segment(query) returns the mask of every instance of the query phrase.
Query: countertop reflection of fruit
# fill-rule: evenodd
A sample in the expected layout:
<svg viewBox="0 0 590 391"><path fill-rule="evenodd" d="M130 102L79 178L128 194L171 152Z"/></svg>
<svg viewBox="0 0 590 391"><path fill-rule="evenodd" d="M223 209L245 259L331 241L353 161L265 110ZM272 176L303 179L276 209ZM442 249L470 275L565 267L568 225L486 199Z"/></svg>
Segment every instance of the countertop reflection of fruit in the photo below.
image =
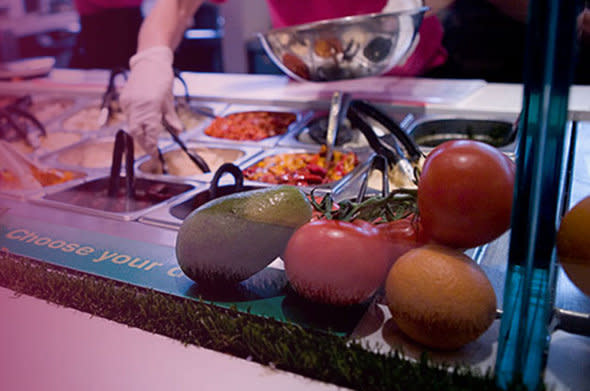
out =
<svg viewBox="0 0 590 391"><path fill-rule="evenodd" d="M557 250L560 262L564 270L572 282L582 291L590 297L590 196L587 196L578 203L563 216L557 235Z"/></svg>
<svg viewBox="0 0 590 391"><path fill-rule="evenodd" d="M311 206L302 191L292 186L279 186L252 191L237 193L215 199L203 205L191 213L182 223L176 241L176 252L178 263L185 274L194 281L205 284L221 282L238 282L246 279L264 268L282 253L292 233L311 218Z"/></svg>
<svg viewBox="0 0 590 391"><path fill-rule="evenodd" d="M495 318L496 308L496 296L492 286L486 275L474 261L460 251L437 245L427 245L423 247L411 250L400 257L390 270L386 282L386 295L393 318L404 333L414 340L430 348L449 350L457 349L481 336L489 327Z"/></svg>

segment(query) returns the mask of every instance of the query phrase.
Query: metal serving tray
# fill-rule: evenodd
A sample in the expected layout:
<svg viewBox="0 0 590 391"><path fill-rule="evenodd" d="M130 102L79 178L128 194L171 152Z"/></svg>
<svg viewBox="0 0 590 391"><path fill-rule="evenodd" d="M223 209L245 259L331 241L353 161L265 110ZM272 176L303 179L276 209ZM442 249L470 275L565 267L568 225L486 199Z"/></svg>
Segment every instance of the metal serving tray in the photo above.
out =
<svg viewBox="0 0 590 391"><path fill-rule="evenodd" d="M364 170L364 163L369 160L373 153L369 150L363 150L359 151L353 151L356 153L359 163L348 175L339 180L316 186L300 186L300 188L306 192L310 191L314 188L325 190L331 189L338 185L341 181L346 181L348 176L355 176ZM310 146L306 148L294 148L276 147L272 149L265 150L247 163L249 164L243 168L245 169L254 165L261 161L266 157L284 154L307 153L316 153L320 151L321 146L317 145L315 146ZM268 183L257 181L252 181L250 182L268 185Z"/></svg>
<svg viewBox="0 0 590 391"><path fill-rule="evenodd" d="M172 202L179 197L195 188L196 184L190 183L178 183L148 179L139 177L135 178L136 192L137 196L133 199L129 199L120 191L116 199L109 198L107 194L110 177L101 176L93 178L77 185L53 191L31 198L30 202L44 206L50 207L117 220L128 221L136 220L141 216L161 206ZM124 178L120 178L120 190L125 189Z"/></svg>
<svg viewBox="0 0 590 391"><path fill-rule="evenodd" d="M471 117L444 115L439 115L435 116L425 116L418 119L409 125L408 129L408 133L425 152L429 151L437 145L449 140L466 139L471 139L485 142L495 147L508 154L514 153L516 146L516 133L512 133L512 126L517 117L509 118Z"/></svg>
<svg viewBox="0 0 590 391"><path fill-rule="evenodd" d="M278 142L278 146L295 148L302 147L317 146L322 144L311 136L316 132L321 133L322 128L325 135L328 122L328 111L315 111L295 129L285 134ZM336 145L343 150L353 150L355 151L370 148L368 143L360 131L354 129L350 129L347 120L345 120L343 126L347 128L345 131L341 128L338 134ZM340 142L342 135L351 136L347 137L345 142ZM381 131L381 135L385 134Z"/></svg>
<svg viewBox="0 0 590 391"><path fill-rule="evenodd" d="M210 183L200 183L194 190L189 192L178 198L172 203L162 206L139 218L138 221L145 224L173 230L178 230L185 218L194 210L209 200ZM235 192L234 183L234 179L223 176L220 180L217 195L218 197L233 193ZM262 184L257 182L245 181L240 192L263 188L273 186L268 184Z"/></svg>
<svg viewBox="0 0 590 391"><path fill-rule="evenodd" d="M262 148L239 145L218 144L201 142L187 141L186 145L189 150L197 149L222 150L229 151L238 155L234 158L224 159L223 163L231 163L243 169L248 162L262 152ZM154 174L147 172L142 169L151 158L150 156L144 156L136 160L135 172L145 178L178 182L190 181L207 182L211 181L213 174L218 168L208 162L212 172L189 175ZM183 165L185 160L187 165L193 166L195 164L190 161L184 152L175 143L161 148L162 154L165 158L169 154L179 154L183 159ZM206 155L202 156L207 161Z"/></svg>
<svg viewBox="0 0 590 391"><path fill-rule="evenodd" d="M79 142L51 153L42 157L41 161L47 165L54 165L73 170L83 170L89 174L94 176L105 175L110 169L112 161L112 154L114 146L114 136L103 136L99 137L87 137ZM85 159L96 155L100 151L91 149L94 146L101 146L105 146L103 153L102 159L98 159L104 162L102 164L90 165L85 166L71 162L65 161L66 157L73 155L76 150L80 150L81 159ZM136 161L143 156L143 155L136 157ZM110 145L110 149L106 147Z"/></svg>
<svg viewBox="0 0 590 391"><path fill-rule="evenodd" d="M118 129L127 129L126 116L122 113L118 113L119 119L100 128L97 123L99 110L101 103L101 97L88 97L84 98L80 98L76 106L60 119L58 127L65 131L74 131L102 136L114 135ZM217 103L191 102L190 106L198 110L209 113L212 115L217 115L227 108L227 103ZM207 125L212 120L203 114L198 124L193 125L181 132L181 135ZM81 121L88 121L87 126L75 126L78 124L67 124L68 120L72 121L75 116L82 116ZM159 138L169 138L168 133L162 132Z"/></svg>
<svg viewBox="0 0 590 391"><path fill-rule="evenodd" d="M40 189L34 190L23 190L15 189L13 190L0 188L0 198L5 198L20 201L27 201L54 191L58 191L65 188L82 183L88 180L88 174L83 170L79 170L67 168L66 170L78 172L81 176L66 182L49 186L46 186ZM65 169L62 167L52 167L51 168Z"/></svg>
<svg viewBox="0 0 590 391"><path fill-rule="evenodd" d="M325 140L325 134L327 130L329 110L316 110L298 127L293 131L286 134L279 141L278 145L286 147L306 147L312 145L318 145L322 144L321 140ZM345 119L343 123L344 128L339 131L337 137L336 146L344 150L361 150L370 148L369 144L364 135L357 129L350 129L349 119ZM401 128L405 130L410 122L414 120L414 115L410 113L390 112L382 107L378 109L398 123ZM391 133L378 122L372 118L368 116L364 118L372 127L378 137L386 136ZM321 134L324 137L316 137ZM340 140L342 136L345 140Z"/></svg>
<svg viewBox="0 0 590 391"><path fill-rule="evenodd" d="M225 116L231 114L242 112L257 111L283 112L296 114L296 119L288 128L286 134L294 131L312 115L311 109L298 109L291 107L252 105L239 105L235 104L230 106L219 115ZM255 147L271 148L277 145L279 141L284 135L279 135L256 141L252 141L234 140L212 137L205 134L206 126L199 129L186 135L187 140L233 145L243 145Z"/></svg>

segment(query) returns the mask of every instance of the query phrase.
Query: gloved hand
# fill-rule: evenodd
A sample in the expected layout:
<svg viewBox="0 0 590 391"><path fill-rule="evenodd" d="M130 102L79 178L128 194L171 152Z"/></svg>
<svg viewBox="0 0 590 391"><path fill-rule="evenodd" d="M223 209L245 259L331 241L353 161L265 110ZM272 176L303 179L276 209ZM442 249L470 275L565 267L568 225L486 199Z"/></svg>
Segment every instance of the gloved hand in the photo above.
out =
<svg viewBox="0 0 590 391"><path fill-rule="evenodd" d="M131 72L120 96L121 107L127 116L129 132L137 143L156 161L158 154L157 145L159 135L163 128L162 123L163 116L178 132L182 129L182 124L175 111L172 89L174 77L172 66L173 58L173 53L171 49L165 46L158 46L143 50L133 56L130 60L130 66Z"/></svg>

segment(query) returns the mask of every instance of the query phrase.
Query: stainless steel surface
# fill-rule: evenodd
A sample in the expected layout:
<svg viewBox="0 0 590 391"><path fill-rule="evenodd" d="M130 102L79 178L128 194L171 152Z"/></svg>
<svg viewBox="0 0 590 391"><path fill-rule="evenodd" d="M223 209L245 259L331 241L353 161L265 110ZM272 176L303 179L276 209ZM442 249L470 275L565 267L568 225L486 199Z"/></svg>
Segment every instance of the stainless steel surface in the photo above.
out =
<svg viewBox="0 0 590 391"><path fill-rule="evenodd" d="M423 16L428 8L423 7L404 11L353 16L327 20L301 25L272 30L258 35L262 45L269 56L278 67L289 76L299 81L328 81L357 78L384 74L396 65L406 54L411 47L422 21Z"/></svg>

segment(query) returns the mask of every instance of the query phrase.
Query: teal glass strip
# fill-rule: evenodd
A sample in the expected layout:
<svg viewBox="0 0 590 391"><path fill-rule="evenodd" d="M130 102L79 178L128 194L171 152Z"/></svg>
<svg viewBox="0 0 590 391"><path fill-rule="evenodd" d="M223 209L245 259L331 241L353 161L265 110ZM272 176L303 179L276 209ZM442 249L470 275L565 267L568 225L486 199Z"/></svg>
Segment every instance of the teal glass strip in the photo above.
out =
<svg viewBox="0 0 590 391"><path fill-rule="evenodd" d="M553 310L555 291L555 235L561 209L559 205L562 180L569 86L572 80L576 16L581 7L581 1L530 0L527 33L527 51L525 60L523 110L519 131L519 140L517 152L517 169L509 256L495 372L497 386L505 390L515 381L523 381L529 390L537 390L541 385L548 352L551 332L549 326Z"/></svg>

